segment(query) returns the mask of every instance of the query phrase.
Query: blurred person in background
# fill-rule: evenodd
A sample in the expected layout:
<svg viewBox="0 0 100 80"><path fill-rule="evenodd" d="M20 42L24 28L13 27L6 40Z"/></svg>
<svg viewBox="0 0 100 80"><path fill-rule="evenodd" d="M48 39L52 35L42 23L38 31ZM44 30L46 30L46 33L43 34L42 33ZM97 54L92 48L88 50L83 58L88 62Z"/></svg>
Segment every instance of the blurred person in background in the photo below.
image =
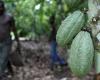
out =
<svg viewBox="0 0 100 80"><path fill-rule="evenodd" d="M64 65L66 64L63 58L62 58L58 55L57 48L56 35L57 32L56 27L55 18L55 14L53 14L50 18L49 22L50 20L51 30L50 40L51 50L50 54L51 60L51 69L53 69L53 67L55 64Z"/></svg>
<svg viewBox="0 0 100 80"><path fill-rule="evenodd" d="M12 42L10 33L13 32L15 36L15 38L18 44L18 47L20 47L20 45L17 33L15 25L15 21L13 17L10 15L6 13L5 8L4 2L0 0L0 80L3 80L1 79L3 74L4 74L4 72L7 67L7 64L9 68L11 68L9 60L10 55L9 57L9 55L11 50Z"/></svg>

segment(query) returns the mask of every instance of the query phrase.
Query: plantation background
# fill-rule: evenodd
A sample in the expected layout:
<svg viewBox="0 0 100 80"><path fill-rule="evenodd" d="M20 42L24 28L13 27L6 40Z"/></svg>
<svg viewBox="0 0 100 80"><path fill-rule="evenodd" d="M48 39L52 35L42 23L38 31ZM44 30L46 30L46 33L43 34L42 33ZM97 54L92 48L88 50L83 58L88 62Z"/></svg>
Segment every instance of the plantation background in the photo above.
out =
<svg viewBox="0 0 100 80"><path fill-rule="evenodd" d="M82 11L88 7L87 0L81 0L80 4L78 7L77 5L72 7L73 3L72 5L68 5L67 2L67 0L4 0L7 12L12 14L14 17L16 21L16 26L18 33L20 37L28 37L26 38L34 40L32 41L20 41L22 48L22 53L23 57L25 60L25 66L23 67L14 67L15 74L14 77L12 77L8 76L9 80L77 80L77 79L71 72L68 66L68 65L63 68L63 70L60 70L58 67L55 71L51 71L50 68L50 54L50 44L49 40L51 33L51 27L50 18L53 14L55 16L56 28L57 29L58 29L63 19L64 20L69 14L70 16L70 13L80 9ZM67 54L65 49L58 46L58 50L59 54L60 55L66 59L65 56ZM93 76L94 74L92 70L87 76L82 79L85 80L93 80Z"/></svg>
<svg viewBox="0 0 100 80"><path fill-rule="evenodd" d="M57 29L60 25L62 21L69 13L70 12L72 12L77 9L81 9L82 11L83 7L87 7L87 0L85 1L86 2L82 1L80 6L72 8L68 7L66 0L4 0L6 4L6 7L7 11L11 13L15 18L16 22L16 26L18 30L18 32L22 37L25 36L32 38L39 36L44 35L49 37L51 28L50 23L50 16L54 14L56 18L55 20L56 22L56 27Z"/></svg>
<svg viewBox="0 0 100 80"><path fill-rule="evenodd" d="M21 36L26 36L31 37L43 35L50 35L50 26L49 19L51 15L55 13L56 14L56 18L57 28L61 22L62 19L67 15L68 9L67 5L65 1L66 0L56 0L58 1L54 0L5 0L6 5L7 9L8 12L12 13L12 14L15 18L16 22L16 26L18 30L18 32L20 35Z"/></svg>

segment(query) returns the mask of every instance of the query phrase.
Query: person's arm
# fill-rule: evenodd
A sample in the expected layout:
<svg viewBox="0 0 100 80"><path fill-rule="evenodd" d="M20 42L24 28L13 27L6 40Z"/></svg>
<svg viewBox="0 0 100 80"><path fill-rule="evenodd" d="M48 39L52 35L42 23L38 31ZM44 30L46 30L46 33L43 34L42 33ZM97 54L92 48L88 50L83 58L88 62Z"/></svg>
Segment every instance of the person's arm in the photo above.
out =
<svg viewBox="0 0 100 80"><path fill-rule="evenodd" d="M19 37L17 33L17 30L15 26L15 21L13 17L11 19L11 31L14 33L15 39L17 42L17 50L20 52L18 53L22 53L20 51L20 44Z"/></svg>

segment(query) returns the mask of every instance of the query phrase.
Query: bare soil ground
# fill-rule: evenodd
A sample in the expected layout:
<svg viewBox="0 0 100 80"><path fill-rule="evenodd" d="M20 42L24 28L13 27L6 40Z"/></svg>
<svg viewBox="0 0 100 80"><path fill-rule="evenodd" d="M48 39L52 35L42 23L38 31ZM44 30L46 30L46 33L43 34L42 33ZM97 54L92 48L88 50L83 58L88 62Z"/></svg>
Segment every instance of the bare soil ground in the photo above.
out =
<svg viewBox="0 0 100 80"><path fill-rule="evenodd" d="M25 65L22 67L17 67L13 66L14 72L14 76L10 77L12 76L8 75L8 79L6 80L78 80L78 78L73 75L70 70L68 66L68 65L61 68L60 66L55 67L55 69L53 70L50 69L50 46L48 42L46 41L40 41L42 42L36 41L25 41L21 42L22 47L21 51L22 49L22 56L24 60ZM79 80L93 80L93 77L94 73L92 70L89 74L82 79ZM60 48L58 50L61 55L61 53L65 54L65 50L64 50Z"/></svg>

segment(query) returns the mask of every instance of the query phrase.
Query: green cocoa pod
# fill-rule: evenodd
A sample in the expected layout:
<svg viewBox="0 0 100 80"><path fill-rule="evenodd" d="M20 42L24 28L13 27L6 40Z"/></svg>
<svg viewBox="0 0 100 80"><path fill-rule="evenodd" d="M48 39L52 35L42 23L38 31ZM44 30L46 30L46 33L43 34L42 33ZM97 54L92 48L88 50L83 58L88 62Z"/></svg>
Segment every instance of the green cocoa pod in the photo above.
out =
<svg viewBox="0 0 100 80"><path fill-rule="evenodd" d="M100 74L100 52L96 51L95 52L95 67L97 75L99 72Z"/></svg>
<svg viewBox="0 0 100 80"><path fill-rule="evenodd" d="M91 37L89 33L85 31L81 31L81 33L80 31L74 39L71 45L71 46L68 62L69 62L69 66L71 70L76 76L81 77L85 76L90 70L92 66L94 53L94 48L93 43Z"/></svg>
<svg viewBox="0 0 100 80"><path fill-rule="evenodd" d="M73 37L79 32L84 25L85 21L85 18L83 13L79 11L75 11L75 12L68 16L62 23L57 32L56 39L59 45L64 46L72 41Z"/></svg>

